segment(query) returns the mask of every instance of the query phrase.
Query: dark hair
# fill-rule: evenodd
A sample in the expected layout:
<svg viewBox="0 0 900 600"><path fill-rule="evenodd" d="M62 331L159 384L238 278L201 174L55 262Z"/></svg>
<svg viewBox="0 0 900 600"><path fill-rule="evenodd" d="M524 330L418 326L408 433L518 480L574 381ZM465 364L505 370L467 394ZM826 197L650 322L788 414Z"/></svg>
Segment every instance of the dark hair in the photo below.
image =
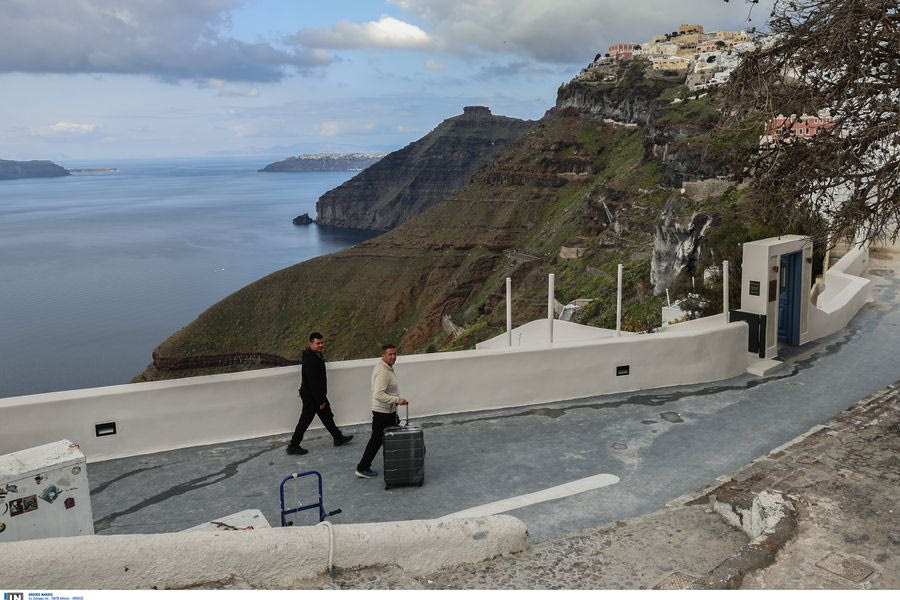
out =
<svg viewBox="0 0 900 600"><path fill-rule="evenodd" d="M398 347L397 346L393 344L388 343L382 345L382 354L386 351L390 349L395 349Z"/></svg>
<svg viewBox="0 0 900 600"><path fill-rule="evenodd" d="M323 335L321 333L317 332L313 332L309 334L309 341L311 342L314 340L319 339L323 339Z"/></svg>

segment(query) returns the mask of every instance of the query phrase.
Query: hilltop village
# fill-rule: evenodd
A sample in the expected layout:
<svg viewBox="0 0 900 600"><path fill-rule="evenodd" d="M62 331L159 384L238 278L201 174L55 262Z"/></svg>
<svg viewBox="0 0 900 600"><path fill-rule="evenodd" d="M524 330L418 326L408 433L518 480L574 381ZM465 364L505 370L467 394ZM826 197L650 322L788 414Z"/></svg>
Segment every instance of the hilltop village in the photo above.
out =
<svg viewBox="0 0 900 600"><path fill-rule="evenodd" d="M649 41L641 43L617 43L610 45L605 55L596 57L594 63L614 61L634 56L641 56L650 60L653 70L686 73L685 85L692 91L701 90L720 85L726 82L734 68L740 63L740 55L755 48L765 37L755 41L752 35L745 31L722 31L704 32L703 26L694 24L681 24L676 32L654 35Z"/></svg>
<svg viewBox="0 0 900 600"><path fill-rule="evenodd" d="M602 65L613 63L624 58L642 57L650 61L652 71L668 75L685 75L684 83L690 92L697 92L717 87L727 82L735 68L740 65L742 55L757 48L771 43L771 36L762 35L754 36L746 31L718 31L706 32L701 24L680 24L678 31L655 35L649 41L641 43L615 43L609 46L606 54L596 56L594 62L581 72L584 73ZM766 123L764 135L760 139L760 144L769 144L777 139L808 138L833 129L835 122L826 109L813 115L803 114L779 115ZM682 99L676 98L671 101L677 104Z"/></svg>

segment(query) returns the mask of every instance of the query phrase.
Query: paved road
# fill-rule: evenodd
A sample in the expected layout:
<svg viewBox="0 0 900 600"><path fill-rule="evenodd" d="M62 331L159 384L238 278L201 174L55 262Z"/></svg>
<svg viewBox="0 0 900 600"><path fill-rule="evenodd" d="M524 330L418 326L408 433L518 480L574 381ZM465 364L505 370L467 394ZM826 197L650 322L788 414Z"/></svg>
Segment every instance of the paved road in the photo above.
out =
<svg viewBox="0 0 900 600"><path fill-rule="evenodd" d="M422 419L428 449L425 487L384 490L380 480L359 480L352 475L368 433L360 426L350 431L358 436L350 445L334 449L326 432L313 430L303 445L312 451L304 457L288 457L283 451L288 435L168 452L89 465L95 523L98 534L176 531L247 508L260 508L273 525L279 522L277 486L282 476L297 470L316 469L324 473L326 508L344 511L332 521L339 523L432 518L602 474L614 475L619 482L566 497L517 508L508 512L526 522L533 540L542 540L654 511L673 498L711 483L715 478L735 470L897 380L900 373L900 285L889 251L874 251L871 273L875 301L865 306L844 331L798 349L782 369L767 377L743 376L716 383L582 399L539 406ZM303 501L315 501L308 493Z"/></svg>

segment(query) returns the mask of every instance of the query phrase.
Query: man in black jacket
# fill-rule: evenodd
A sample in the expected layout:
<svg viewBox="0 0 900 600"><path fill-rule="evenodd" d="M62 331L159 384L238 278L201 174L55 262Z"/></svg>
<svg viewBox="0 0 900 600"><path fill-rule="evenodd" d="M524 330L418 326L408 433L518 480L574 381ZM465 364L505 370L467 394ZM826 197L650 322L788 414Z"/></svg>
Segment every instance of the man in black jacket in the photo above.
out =
<svg viewBox="0 0 900 600"><path fill-rule="evenodd" d="M302 448L300 444L305 432L317 414L323 424L333 437L335 446L343 445L353 439L352 435L344 436L335 424L334 419L327 396L327 381L325 363L323 354L325 347L324 339L321 333L314 332L309 335L309 347L303 351L301 359L301 386L299 391L302 402L302 409L300 417L291 440L286 450L287 454L296 455L304 455L309 451Z"/></svg>

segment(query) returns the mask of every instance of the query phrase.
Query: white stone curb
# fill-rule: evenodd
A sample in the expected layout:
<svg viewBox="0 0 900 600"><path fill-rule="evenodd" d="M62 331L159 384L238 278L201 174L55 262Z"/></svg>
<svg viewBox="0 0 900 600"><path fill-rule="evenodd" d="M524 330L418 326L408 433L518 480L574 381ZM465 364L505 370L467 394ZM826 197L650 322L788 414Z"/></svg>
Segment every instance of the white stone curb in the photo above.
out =
<svg viewBox="0 0 900 600"><path fill-rule="evenodd" d="M8 589L167 589L234 587L270 589L287 589L327 571L330 534L325 526L309 526L237 531L203 531L160 534L98 535L33 540L1 544L5 558L0 563L0 579ZM339 569L356 569L381 565L396 565L413 575L423 575L462 564L479 562L495 556L522 551L528 547L527 530L523 522L511 516L497 515L470 519L448 519L341 525L334 525L334 566Z"/></svg>

